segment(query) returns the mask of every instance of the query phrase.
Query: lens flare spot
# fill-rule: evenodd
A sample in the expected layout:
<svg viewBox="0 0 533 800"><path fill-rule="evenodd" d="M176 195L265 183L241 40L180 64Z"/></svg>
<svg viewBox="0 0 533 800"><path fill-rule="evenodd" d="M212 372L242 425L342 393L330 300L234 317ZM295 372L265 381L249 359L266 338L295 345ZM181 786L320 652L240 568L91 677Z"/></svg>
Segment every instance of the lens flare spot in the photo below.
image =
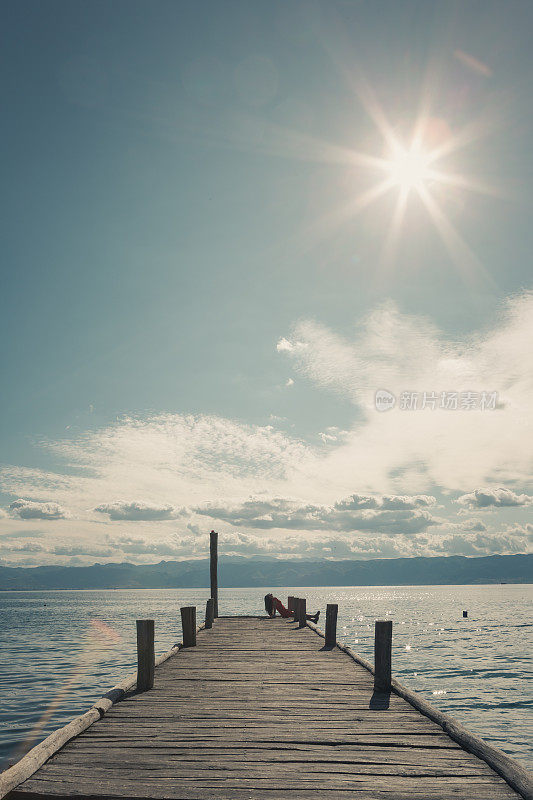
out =
<svg viewBox="0 0 533 800"><path fill-rule="evenodd" d="M90 632L93 637L105 645L113 645L119 643L122 638L119 632L107 623L97 619L90 619Z"/></svg>

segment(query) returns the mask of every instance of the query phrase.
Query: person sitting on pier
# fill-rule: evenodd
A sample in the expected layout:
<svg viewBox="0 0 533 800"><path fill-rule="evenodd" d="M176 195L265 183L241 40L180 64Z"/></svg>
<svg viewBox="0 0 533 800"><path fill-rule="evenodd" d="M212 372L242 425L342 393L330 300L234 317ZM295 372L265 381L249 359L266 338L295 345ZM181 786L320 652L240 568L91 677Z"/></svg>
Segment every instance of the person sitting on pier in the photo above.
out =
<svg viewBox="0 0 533 800"><path fill-rule="evenodd" d="M288 618L294 616L294 612L284 607L280 600L271 593L269 593L264 597L266 613L271 617L274 617L277 610L281 617ZM317 623L320 615L320 611L318 611L313 615L306 614L306 619L313 622L315 624Z"/></svg>

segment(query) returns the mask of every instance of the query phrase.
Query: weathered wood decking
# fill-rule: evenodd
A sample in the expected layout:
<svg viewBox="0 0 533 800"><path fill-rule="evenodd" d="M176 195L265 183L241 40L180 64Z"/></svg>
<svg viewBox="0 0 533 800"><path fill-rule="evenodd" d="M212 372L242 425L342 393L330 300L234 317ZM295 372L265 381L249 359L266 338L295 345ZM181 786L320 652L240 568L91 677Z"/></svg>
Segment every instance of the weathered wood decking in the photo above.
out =
<svg viewBox="0 0 533 800"><path fill-rule="evenodd" d="M113 706L105 716L72 741L8 796L22 800L61 798L171 798L185 800L273 800L451 800L501 800L520 796L484 762L463 750L436 725L396 695L374 695L372 676L338 648L324 649L324 642L308 628L299 629L291 620L236 617L218 619L212 630L200 632L196 648L183 649L157 668L154 689L132 696Z"/></svg>

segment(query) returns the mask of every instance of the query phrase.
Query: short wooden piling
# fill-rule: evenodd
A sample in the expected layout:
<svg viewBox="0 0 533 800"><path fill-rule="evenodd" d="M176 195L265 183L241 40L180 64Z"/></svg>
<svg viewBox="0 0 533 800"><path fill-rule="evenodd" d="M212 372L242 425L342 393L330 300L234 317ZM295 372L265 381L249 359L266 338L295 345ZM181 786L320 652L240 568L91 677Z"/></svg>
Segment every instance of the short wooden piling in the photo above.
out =
<svg viewBox="0 0 533 800"><path fill-rule="evenodd" d="M205 622L205 629L211 629L213 624L214 618L214 602L213 598L209 598L206 603Z"/></svg>
<svg viewBox="0 0 533 800"><path fill-rule="evenodd" d="M152 688L154 683L155 658L154 641L154 620L150 619L141 619L136 621L137 637L137 658L138 662L137 677L137 690L142 692Z"/></svg>
<svg viewBox="0 0 533 800"><path fill-rule="evenodd" d="M298 621L299 617L299 610L298 612L299 606L299 598L295 596L293 597L292 598L292 610L291 614L292 614L293 621Z"/></svg>
<svg viewBox="0 0 533 800"><path fill-rule="evenodd" d="M214 618L218 618L219 613L218 606L218 533L213 530L210 533L210 576L211 594L214 604Z"/></svg>
<svg viewBox="0 0 533 800"><path fill-rule="evenodd" d="M338 604L327 604L326 611L325 643L326 647L334 647L336 643L337 620L338 612Z"/></svg>
<svg viewBox="0 0 533 800"><path fill-rule="evenodd" d="M288 601L287 608L289 612L293 614L295 609L295 597L293 596L288 596Z"/></svg>
<svg viewBox="0 0 533 800"><path fill-rule="evenodd" d="M183 647L191 647L196 645L196 607L192 606L193 607L184 607L180 608L182 621L183 641Z"/></svg>
<svg viewBox="0 0 533 800"><path fill-rule="evenodd" d="M391 688L391 662L392 640L392 620L379 620L375 622L375 632L374 653L375 657L374 670L374 691L390 692Z"/></svg>
<svg viewBox="0 0 533 800"><path fill-rule="evenodd" d="M298 615L298 628L302 628L306 626L306 598L299 598Z"/></svg>

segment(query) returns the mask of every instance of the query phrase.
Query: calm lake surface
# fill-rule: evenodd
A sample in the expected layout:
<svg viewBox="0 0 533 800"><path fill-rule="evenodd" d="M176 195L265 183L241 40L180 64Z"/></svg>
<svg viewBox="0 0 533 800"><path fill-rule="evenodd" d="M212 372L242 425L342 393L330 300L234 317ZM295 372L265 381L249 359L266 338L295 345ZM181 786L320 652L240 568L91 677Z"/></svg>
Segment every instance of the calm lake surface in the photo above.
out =
<svg viewBox="0 0 533 800"><path fill-rule="evenodd" d="M374 619L394 619L393 675L487 740L533 769L532 733L533 675L531 656L533 652L532 585L479 586L276 588L271 590L286 603L287 594L305 596L309 613L321 609L319 626L323 628L326 602L339 603L338 638L372 661ZM136 667L135 619L154 618L156 634L156 655L166 650L181 638L179 606L197 605L198 623L203 622L208 589L172 589L164 590L128 590L0 592L0 770L50 733L84 710ZM270 588L220 590L220 614L264 614L263 596ZM462 619L463 609L468 610L468 619Z"/></svg>

